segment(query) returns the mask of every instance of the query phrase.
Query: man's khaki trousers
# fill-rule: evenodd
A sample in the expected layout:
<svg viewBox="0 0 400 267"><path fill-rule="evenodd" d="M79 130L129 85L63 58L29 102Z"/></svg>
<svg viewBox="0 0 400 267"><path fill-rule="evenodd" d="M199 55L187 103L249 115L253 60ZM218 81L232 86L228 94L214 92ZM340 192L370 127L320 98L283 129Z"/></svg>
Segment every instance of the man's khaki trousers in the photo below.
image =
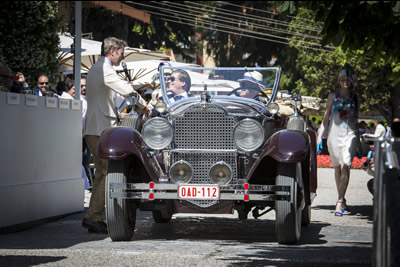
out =
<svg viewBox="0 0 400 267"><path fill-rule="evenodd" d="M95 178L93 182L91 196L88 211L84 218L97 221L103 221L103 213L105 209L105 183L108 165L108 160L101 159L98 155L97 151L97 147L99 142L100 136L88 135L85 138L87 144L93 156L93 160L95 165Z"/></svg>

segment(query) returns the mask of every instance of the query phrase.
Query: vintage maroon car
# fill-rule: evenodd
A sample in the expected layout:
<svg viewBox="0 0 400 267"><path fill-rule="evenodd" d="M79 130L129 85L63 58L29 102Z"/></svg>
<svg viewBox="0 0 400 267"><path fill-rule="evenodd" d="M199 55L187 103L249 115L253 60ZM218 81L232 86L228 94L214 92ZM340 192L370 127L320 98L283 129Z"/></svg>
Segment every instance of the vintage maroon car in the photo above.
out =
<svg viewBox="0 0 400 267"><path fill-rule="evenodd" d="M275 210L277 242L284 244L294 244L300 239L301 227L310 224L312 199L316 192L316 171L315 132L306 130L304 120L296 111L301 97L295 95L292 99L295 114L287 117L280 109L280 105L276 104L281 68L183 68L189 78L175 75L179 72L171 67L163 67L160 76L161 84L161 91L153 113L158 116L144 120L138 115L126 115L121 126L107 129L102 134L98 150L100 157L110 160L106 184L106 218L110 237L114 241L131 240L135 227L136 210L152 211L155 223L168 223L175 213L233 214L236 209L239 219L246 219L250 210L256 218L271 210ZM174 80L167 77L172 73L176 81L191 85L186 99L173 100Z"/></svg>

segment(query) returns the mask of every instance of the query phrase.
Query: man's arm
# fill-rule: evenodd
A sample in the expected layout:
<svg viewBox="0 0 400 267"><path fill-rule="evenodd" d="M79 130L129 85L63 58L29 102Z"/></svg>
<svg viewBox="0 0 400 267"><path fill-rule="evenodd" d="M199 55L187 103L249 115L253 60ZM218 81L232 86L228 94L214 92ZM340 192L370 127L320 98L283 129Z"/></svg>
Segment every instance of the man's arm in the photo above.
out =
<svg viewBox="0 0 400 267"><path fill-rule="evenodd" d="M114 91L124 97L127 97L134 92L136 92L130 84L120 79L120 78L115 71L111 66L106 66L103 73L104 73L104 79L105 85L112 89ZM146 107L146 103L144 99L138 94L139 100L138 98L138 102L136 105L141 109L145 108Z"/></svg>

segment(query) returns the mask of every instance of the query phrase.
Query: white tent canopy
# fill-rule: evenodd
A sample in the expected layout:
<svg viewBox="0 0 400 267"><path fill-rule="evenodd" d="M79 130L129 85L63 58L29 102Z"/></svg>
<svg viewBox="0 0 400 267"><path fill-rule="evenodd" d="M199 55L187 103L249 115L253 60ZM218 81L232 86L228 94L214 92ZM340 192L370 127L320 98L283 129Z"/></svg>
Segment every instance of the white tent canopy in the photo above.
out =
<svg viewBox="0 0 400 267"><path fill-rule="evenodd" d="M87 73L91 66L100 58L101 54L101 46L102 42L81 38L81 73ZM162 52L157 51L153 51L145 49L126 47L124 53L126 62L138 61L151 60L171 60L170 56L166 55ZM68 73L72 72L73 68L73 60L74 56L71 52L71 46L73 42L73 37L66 35L59 35L60 41L60 49L59 56L61 63L59 70L62 73Z"/></svg>
<svg viewBox="0 0 400 267"><path fill-rule="evenodd" d="M162 60L146 60L142 61L134 61L126 62L129 73L133 82L134 89L145 89L149 88L154 89L159 86L159 81L154 81L155 75L158 74L158 67L161 61ZM180 67L199 66L194 64L177 62L169 61L169 64L173 67ZM125 77L122 66L116 67L117 72L119 72L121 76Z"/></svg>

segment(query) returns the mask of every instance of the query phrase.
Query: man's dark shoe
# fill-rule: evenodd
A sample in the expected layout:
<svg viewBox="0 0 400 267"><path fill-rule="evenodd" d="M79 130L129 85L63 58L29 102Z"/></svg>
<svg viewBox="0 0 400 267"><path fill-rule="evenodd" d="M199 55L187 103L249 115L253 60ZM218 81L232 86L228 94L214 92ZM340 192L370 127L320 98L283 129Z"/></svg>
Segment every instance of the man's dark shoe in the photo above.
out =
<svg viewBox="0 0 400 267"><path fill-rule="evenodd" d="M106 234L108 233L107 229L107 225L103 222L101 221L97 221L84 218L82 222L82 226L88 229L89 232L96 233Z"/></svg>

